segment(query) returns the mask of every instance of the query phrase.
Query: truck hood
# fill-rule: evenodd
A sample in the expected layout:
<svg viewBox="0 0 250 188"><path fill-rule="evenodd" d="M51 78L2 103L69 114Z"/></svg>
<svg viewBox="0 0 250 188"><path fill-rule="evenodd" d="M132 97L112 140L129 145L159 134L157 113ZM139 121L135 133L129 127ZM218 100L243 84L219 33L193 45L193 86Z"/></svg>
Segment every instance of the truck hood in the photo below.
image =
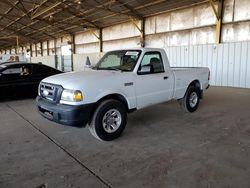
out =
<svg viewBox="0 0 250 188"><path fill-rule="evenodd" d="M99 82L99 83L103 81L104 80L110 79L114 79L122 74L126 74L127 73L122 73L118 71L97 70L96 70L86 70L88 71L73 72L60 74L48 77L42 80L42 82L50 83L63 86L64 88L71 89L77 89L81 84Z"/></svg>

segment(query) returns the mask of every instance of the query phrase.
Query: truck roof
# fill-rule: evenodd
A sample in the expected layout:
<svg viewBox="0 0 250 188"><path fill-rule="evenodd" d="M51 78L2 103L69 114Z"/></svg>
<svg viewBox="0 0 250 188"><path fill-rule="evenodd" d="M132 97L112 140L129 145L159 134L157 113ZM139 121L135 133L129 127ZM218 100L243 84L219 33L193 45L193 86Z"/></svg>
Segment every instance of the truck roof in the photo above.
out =
<svg viewBox="0 0 250 188"><path fill-rule="evenodd" d="M137 47L133 48L127 48L114 50L110 50L110 51L114 51L127 50L135 50L150 51L160 51L165 49L163 48L146 48L140 47Z"/></svg>
<svg viewBox="0 0 250 188"><path fill-rule="evenodd" d="M134 50L149 51L165 51L165 49L163 48L146 48L140 47L136 47L134 48L130 48L118 49L106 51L108 52L115 51L128 50L129 51L130 50Z"/></svg>

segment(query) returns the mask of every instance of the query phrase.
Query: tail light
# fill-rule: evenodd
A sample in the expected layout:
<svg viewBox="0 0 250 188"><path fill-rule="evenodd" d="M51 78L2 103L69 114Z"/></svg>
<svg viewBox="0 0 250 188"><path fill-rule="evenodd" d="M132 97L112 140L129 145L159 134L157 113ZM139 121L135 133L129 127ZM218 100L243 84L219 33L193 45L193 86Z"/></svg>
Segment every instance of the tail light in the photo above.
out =
<svg viewBox="0 0 250 188"><path fill-rule="evenodd" d="M210 80L210 72L209 70L208 77L209 82Z"/></svg>

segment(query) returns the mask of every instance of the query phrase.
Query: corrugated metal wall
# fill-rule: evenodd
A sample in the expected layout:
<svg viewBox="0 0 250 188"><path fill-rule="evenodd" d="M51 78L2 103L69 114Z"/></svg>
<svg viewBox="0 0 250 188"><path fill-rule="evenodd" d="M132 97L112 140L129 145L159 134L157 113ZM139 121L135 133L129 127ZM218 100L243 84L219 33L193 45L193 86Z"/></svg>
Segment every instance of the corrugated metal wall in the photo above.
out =
<svg viewBox="0 0 250 188"><path fill-rule="evenodd" d="M167 52L171 66L201 67L209 67L211 72L211 85L220 86L239 87L246 88L250 88L250 42L239 42L235 43L228 43L217 45L204 45L190 46L170 47L166 47Z"/></svg>

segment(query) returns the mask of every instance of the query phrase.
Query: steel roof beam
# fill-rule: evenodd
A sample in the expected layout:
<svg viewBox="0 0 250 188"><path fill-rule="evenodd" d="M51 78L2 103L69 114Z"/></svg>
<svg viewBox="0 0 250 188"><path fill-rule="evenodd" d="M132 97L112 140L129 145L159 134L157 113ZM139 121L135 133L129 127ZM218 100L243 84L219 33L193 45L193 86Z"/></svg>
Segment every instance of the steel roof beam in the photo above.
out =
<svg viewBox="0 0 250 188"><path fill-rule="evenodd" d="M12 34L18 33L21 31L15 30L12 29L12 33L11 33L8 35L6 36L14 35ZM48 36L52 38L56 38L55 37L45 32L42 32L43 34ZM35 31L36 33L37 31L37 30L31 27L28 27L31 29ZM26 26L23 24L18 22L18 24L23 25L21 26ZM6 18L8 19L12 21L14 21L10 18ZM6 29L10 29L8 28L10 27L6 28ZM25 36L26 36L26 35L25 34Z"/></svg>
<svg viewBox="0 0 250 188"><path fill-rule="evenodd" d="M65 24L69 24L67 23L63 23L63 22L74 18L77 16L72 16L70 17L65 19L57 22L54 22L54 23L47 26L43 27L37 30L40 31L45 30L45 29L53 26L59 23L60 25L60 23ZM31 26L40 21L37 20L33 22L17 30L19 30L19 31ZM51 15L55 15L54 14L62 12L64 9L60 9L58 12L58 10L53 13L47 15L42 18L44 19L49 16ZM36 31L32 32L31 32L26 35L29 35L35 32ZM86 26L84 27L92 28L94 27ZM78 25L83 27L85 25ZM76 25L74 24L70 23L72 24L70 25Z"/></svg>
<svg viewBox="0 0 250 188"><path fill-rule="evenodd" d="M128 17L133 17L137 19L141 19L143 18L132 13L129 12L131 12L130 9L127 13L121 12L116 11L111 9L111 8L104 6L102 6L102 4L96 0L93 0L98 4L100 5L98 6L92 6L85 2L85 6L86 5L92 8L97 9L103 10L116 14L124 15Z"/></svg>
<svg viewBox="0 0 250 188"><path fill-rule="evenodd" d="M72 15L83 20L84 21L96 28L100 28L100 26L99 26L93 22L88 20L86 17L86 16L83 15L86 14L81 11L78 11L82 14L84 14L82 15L78 15L73 11L72 11L68 8L73 6L67 3L63 3L65 4L69 7L65 9L67 10L66 11ZM76 10L75 7L74 10Z"/></svg>
<svg viewBox="0 0 250 188"><path fill-rule="evenodd" d="M7 1L3 1L4 3L10 6L12 6L12 7L17 9L22 12L27 16L28 16L27 13L28 12L26 12L21 8L17 6L22 3L21 2L20 0L19 0L14 3L12 1L8 0Z"/></svg>
<svg viewBox="0 0 250 188"><path fill-rule="evenodd" d="M47 24L47 25L51 25L53 24L48 21L44 19L35 18L38 20ZM72 33L67 31L63 28L59 26L55 26L56 28L66 32L69 34L73 34Z"/></svg>
<svg viewBox="0 0 250 188"><path fill-rule="evenodd" d="M140 6L135 8L136 10L139 9L147 7L153 5L163 2L165 0L160 0L156 1L152 3L153 2ZM99 21L97 20L103 19L107 17L108 19L108 17L112 17L118 14L129 12L129 10L125 10L125 11L120 12L122 13L117 13L104 17L94 20L95 21ZM107 5L108 5L108 3L104 3L106 4L98 5L98 6L88 10L83 13L87 14L86 13L93 10L97 8L102 8ZM75 16L71 16L73 17L70 17L64 20L69 20L75 18ZM53 35L58 34L63 32L61 31L53 33L52 32ZM52 26L52 25L50 26L46 26L41 29L43 30L47 28ZM117 0L112 0L111 3L115 3L116 1ZM32 33L28 33L28 35L32 34L33 33L35 32L32 32ZM56 22L59 23L60 23L60 21ZM73 28L75 28L74 26Z"/></svg>
<svg viewBox="0 0 250 188"><path fill-rule="evenodd" d="M51 5L37 13L31 16L31 19L34 19L46 13L52 9L55 8L64 2L66 0L61 1L63 2L58 2L52 5Z"/></svg>
<svg viewBox="0 0 250 188"><path fill-rule="evenodd" d="M25 14L22 15L18 18L13 21L6 26L4 28L0 29L0 32L9 27L20 20L27 15ZM31 13L32 12L37 9L45 3L49 1L48 0L44 0L41 4L38 5L33 7L33 8L29 10L27 14ZM18 1L14 4L18 4L20 2ZM14 6L13 5L12 9L16 8Z"/></svg>
<svg viewBox="0 0 250 188"><path fill-rule="evenodd" d="M143 20L143 16L139 13L132 7L121 0L116 0L116 2L117 2L122 6L124 7L132 13L134 18L141 20Z"/></svg>
<svg viewBox="0 0 250 188"><path fill-rule="evenodd" d="M37 5L34 4L34 8L32 8L32 12L34 10L37 10L43 5L47 2L49 2L49 0L44 0L41 4ZM40 22L36 20L36 21L33 22L17 30L20 31L37 23L38 22ZM115 3L115 0L112 0L99 6L97 7L102 7L107 5L110 4ZM48 17L48 16L56 14L61 12L65 9L61 9L61 10L58 11L58 10L51 14L49 14L43 17L44 18ZM95 10L95 8L91 8L93 9L90 9L86 11L84 11L85 15L87 13ZM75 18L75 16L71 16L73 17L67 18L64 20L63 21L69 20ZM47 27L51 27L53 25L51 25L43 27L43 30L47 28ZM29 10L28 14L30 12ZM60 22L61 21L57 22L60 23Z"/></svg>
<svg viewBox="0 0 250 188"><path fill-rule="evenodd" d="M138 10L143 8L147 8L147 7L161 3L167 1L165 0L156 0L156 1L148 3L149 4L142 5L134 8L134 10ZM118 14L113 14L99 18L95 20L93 20L93 21L105 19L116 16ZM126 11L122 11L121 13L126 13L130 11L128 10L124 10Z"/></svg>
<svg viewBox="0 0 250 188"><path fill-rule="evenodd" d="M5 15L9 14L9 12L10 12L15 8L13 6L9 8L4 14ZM1 16L0 19L1 20L4 16ZM14 4L18 4L18 2L17 2Z"/></svg>

